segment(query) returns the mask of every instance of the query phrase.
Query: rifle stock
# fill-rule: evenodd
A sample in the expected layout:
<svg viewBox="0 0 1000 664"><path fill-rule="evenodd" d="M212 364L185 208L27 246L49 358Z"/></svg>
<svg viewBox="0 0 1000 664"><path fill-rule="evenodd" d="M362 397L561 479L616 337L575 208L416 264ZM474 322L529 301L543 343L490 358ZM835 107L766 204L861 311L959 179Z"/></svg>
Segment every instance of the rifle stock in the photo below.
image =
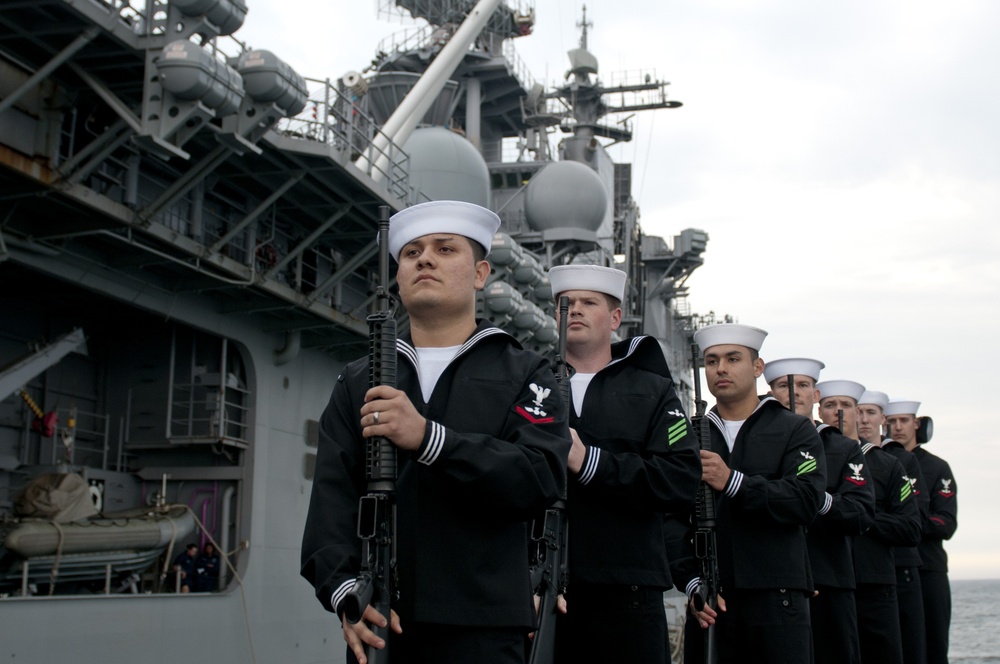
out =
<svg viewBox="0 0 1000 664"><path fill-rule="evenodd" d="M718 564L718 555L715 530L717 518L714 490L704 480L700 484L696 499L695 512L694 550L699 566L699 583L691 598L696 609L702 611L706 605L716 612L718 608L717 598L720 591ZM711 444L709 424L706 416L707 404L702 398L699 368L699 350L697 344L692 344L691 353L694 383L696 414L692 421L698 432L700 450L711 451ZM711 624L705 629L704 640L704 663L715 664L718 660L718 653L716 648L715 625Z"/></svg>
<svg viewBox="0 0 1000 664"><path fill-rule="evenodd" d="M387 645L382 650L367 645L366 654L369 664L383 664L389 661L389 627L392 604L398 594L396 575L396 504L395 485L397 477L396 446L387 438L380 436L365 439L367 493L359 501L358 536L362 541L361 571L352 590L342 600L341 607L344 619L353 625L359 622L368 606L372 605L387 621L387 627L369 626ZM378 223L379 243L379 283L376 289L376 311L367 317L369 328L369 387L384 385L396 387L396 322L389 292L389 259L388 248L389 206L380 206Z"/></svg>
<svg viewBox="0 0 1000 664"><path fill-rule="evenodd" d="M537 521L532 534L535 545L535 559L531 572L531 581L536 593L540 595L539 622L531 648L529 664L551 664L555 657L556 614L559 595L565 593L568 580L567 551L568 547L568 524L566 516L566 487L564 483L558 500L547 509L541 523L541 532L537 532ZM566 336L568 321L568 297L560 297L559 302L559 337L555 362L555 376L564 407L572 408L569 366L566 361Z"/></svg>

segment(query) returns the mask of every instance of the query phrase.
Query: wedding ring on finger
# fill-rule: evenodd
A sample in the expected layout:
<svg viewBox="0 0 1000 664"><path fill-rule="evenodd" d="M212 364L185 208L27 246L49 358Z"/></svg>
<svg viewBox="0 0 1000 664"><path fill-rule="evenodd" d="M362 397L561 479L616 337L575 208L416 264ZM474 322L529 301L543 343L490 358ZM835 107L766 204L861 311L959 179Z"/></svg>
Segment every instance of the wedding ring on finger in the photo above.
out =
<svg viewBox="0 0 1000 664"><path fill-rule="evenodd" d="M379 423L379 415L380 415L379 411L375 411L373 414L373 423L376 425L380 424Z"/></svg>

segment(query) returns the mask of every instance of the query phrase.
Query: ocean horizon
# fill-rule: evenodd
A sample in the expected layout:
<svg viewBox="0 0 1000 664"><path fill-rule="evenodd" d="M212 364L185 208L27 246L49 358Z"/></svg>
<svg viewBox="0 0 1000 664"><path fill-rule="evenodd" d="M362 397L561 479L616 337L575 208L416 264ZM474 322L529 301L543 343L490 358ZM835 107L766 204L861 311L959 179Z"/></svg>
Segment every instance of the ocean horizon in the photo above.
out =
<svg viewBox="0 0 1000 664"><path fill-rule="evenodd" d="M949 646L949 664L1000 664L1000 579L960 579L950 581L952 592L952 619ZM679 612L683 612L685 603L683 595L672 590L665 599L668 610L668 619L673 624Z"/></svg>
<svg viewBox="0 0 1000 664"><path fill-rule="evenodd" d="M949 662L956 664L1000 664L1000 599L1000 579L990 579L972 580L951 580L952 598L952 620L950 633Z"/></svg>

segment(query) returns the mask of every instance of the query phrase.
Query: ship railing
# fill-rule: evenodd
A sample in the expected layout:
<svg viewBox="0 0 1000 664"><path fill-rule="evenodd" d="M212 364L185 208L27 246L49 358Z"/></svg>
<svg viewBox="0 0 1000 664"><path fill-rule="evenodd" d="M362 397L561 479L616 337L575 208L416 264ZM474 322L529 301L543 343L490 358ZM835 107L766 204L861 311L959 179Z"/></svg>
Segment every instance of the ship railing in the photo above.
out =
<svg viewBox="0 0 1000 664"><path fill-rule="evenodd" d="M313 247L300 248L301 238L291 229L278 224L273 207L256 221L231 237L218 251L228 258L249 268L248 285L253 282L255 275L265 275L316 301L336 308L343 299L340 295L347 286L341 283L332 284L317 293L317 288L325 283L349 257L342 257L332 250ZM233 223L231 210L246 210L246 201L226 200L220 190L206 191L203 185L199 185L173 203L157 212L152 220L180 236L190 239L205 247L213 246L228 233ZM144 210L159 194L165 185L161 178L144 170L139 172L135 208ZM126 176L127 164L110 159L101 165L104 180L122 182ZM297 251L295 257L276 270L271 270L292 251ZM203 202L210 197L217 200L221 198L226 205L208 205ZM325 130L316 122L317 131ZM397 178L397 183L402 183L406 178ZM403 168L398 162L393 168ZM412 193L406 186L407 197Z"/></svg>
<svg viewBox="0 0 1000 664"><path fill-rule="evenodd" d="M656 69L638 69L636 70L620 70L611 72L603 83L604 87L608 88L613 87L631 87L643 85L660 85L661 83L657 77Z"/></svg>
<svg viewBox="0 0 1000 664"><path fill-rule="evenodd" d="M165 20L164 5L163 0L90 0L86 3L79 3L72 0L63 0L68 5L84 5L77 9L108 30L115 32L114 22L120 23L128 32L139 37L160 37L165 35L169 36L170 28ZM240 45L234 49L226 49L226 55L235 57L248 47L232 36L218 36L203 45L214 51L213 43L220 39L225 39ZM106 12L107 18L103 17L99 12Z"/></svg>
<svg viewBox="0 0 1000 664"><path fill-rule="evenodd" d="M433 25L448 23L456 24L461 22L475 3L470 0L378 0L377 13L379 17L386 16L408 20L422 19ZM504 4L509 12L519 17L533 22L535 0L505 0ZM491 18L489 26L492 30L507 29L508 15L497 10Z"/></svg>
<svg viewBox="0 0 1000 664"><path fill-rule="evenodd" d="M528 227L526 215L521 207L516 209L509 209L500 211L498 215L501 219L503 229L519 229Z"/></svg>
<svg viewBox="0 0 1000 664"><path fill-rule="evenodd" d="M173 442L221 442L243 447L248 446L249 391L234 384L216 384L205 380L188 383L175 383L167 439ZM234 382L227 378L226 383Z"/></svg>
<svg viewBox="0 0 1000 664"><path fill-rule="evenodd" d="M279 134L294 139L318 142L331 147L345 160L354 162L362 153L373 150L373 138L381 132L375 120L357 103L353 95L341 91L329 80L305 78L310 93L305 109L296 116L279 121L275 129ZM381 172L383 181L391 193L397 197L407 199L411 193L408 180L409 157L400 147L390 140L385 151L368 160L371 175L376 169ZM384 169L374 166L376 162L386 162ZM388 160L377 159L384 154Z"/></svg>
<svg viewBox="0 0 1000 664"><path fill-rule="evenodd" d="M521 85L526 90L530 90L535 81L522 57L518 53L513 40L508 39L503 41L502 46L502 52L508 66L508 70L511 74Z"/></svg>
<svg viewBox="0 0 1000 664"><path fill-rule="evenodd" d="M536 107L536 114L543 115L548 115L560 117L570 117L572 109L565 99L561 97L545 97L541 99Z"/></svg>
<svg viewBox="0 0 1000 664"><path fill-rule="evenodd" d="M284 229L280 226L272 225L264 238L258 237L254 254L254 266L257 273L270 275L274 279L315 301L339 309L344 301L358 301L367 297L367 292L352 286L344 280L329 281L352 257L332 247L317 248L313 245L299 251L295 248L301 240L291 229ZM286 261L282 268L271 270L292 251L298 251L293 260Z"/></svg>
<svg viewBox="0 0 1000 664"><path fill-rule="evenodd" d="M689 319L691 316L691 309L690 304L686 296L680 295L672 299L672 306L675 318L683 320Z"/></svg>
<svg viewBox="0 0 1000 664"><path fill-rule="evenodd" d="M131 0L92 0L93 4L105 10L111 15L116 16L118 21L135 33L139 33L142 29L145 22L145 12L141 9L133 5ZM140 0L144 6L144 0Z"/></svg>
<svg viewBox="0 0 1000 664"><path fill-rule="evenodd" d="M64 556L57 560L54 555L21 560L18 566L0 574L0 578L8 583L20 581L20 598L47 597L47 595L37 595L34 586L41 583L50 583L54 566L58 571L58 582L63 583L104 579L102 594L108 595L120 593L139 594L140 575L158 560L165 547L157 547L146 551L127 551L88 555L82 554Z"/></svg>
<svg viewBox="0 0 1000 664"><path fill-rule="evenodd" d="M380 40L377 47L377 52L381 54L400 53L436 45L443 46L448 40L451 33L447 29L433 26L423 26L414 28L409 28L395 32Z"/></svg>
<svg viewBox="0 0 1000 664"><path fill-rule="evenodd" d="M619 99L619 103L611 105L627 108L636 107L641 109L661 107L667 104L667 97L666 88L670 83L658 80L655 70L628 70L612 72L608 78L601 82L605 98Z"/></svg>
<svg viewBox="0 0 1000 664"><path fill-rule="evenodd" d="M519 137L506 137L501 140L501 148L500 161L503 163L510 163L522 161L526 151L523 138Z"/></svg>
<svg viewBox="0 0 1000 664"><path fill-rule="evenodd" d="M102 469L108 469L109 437L109 416L71 408L56 408L59 425L52 435L52 463L59 463L61 450L67 463L74 465L85 463L89 466L96 466L98 460Z"/></svg>
<svg viewBox="0 0 1000 664"><path fill-rule="evenodd" d="M668 321L668 325L682 334L687 330L692 329L692 313L691 306L686 294L680 292L671 299L670 308L672 320ZM675 345L672 349L673 358L671 367L677 367L688 366L690 360L689 349Z"/></svg>
<svg viewBox="0 0 1000 664"><path fill-rule="evenodd" d="M372 118L347 95L342 95L329 80L304 79L309 83L319 84L319 90L310 94L308 106L296 117L282 119L274 130L291 137L321 142L345 153L354 162L364 151L373 151L372 140L380 131ZM369 164L384 164L368 168L371 176L376 169L388 188L397 198L408 199L412 191L408 184L408 157L402 149L390 140L387 147L372 155ZM92 0L95 7L113 14L133 32L140 35L148 23L144 10L132 5L137 0ZM249 49L248 45L232 35L222 35L206 41L202 46L217 59L234 67L238 58Z"/></svg>
<svg viewBox="0 0 1000 664"><path fill-rule="evenodd" d="M427 48L443 47L449 40L453 31L443 27L424 26L398 31L388 36L379 43L378 52L382 54L398 53ZM469 49L479 51L484 48L491 54L501 54L506 62L508 71L526 90L530 89L535 80L522 57L518 53L513 40L494 33L484 32Z"/></svg>
<svg viewBox="0 0 1000 664"><path fill-rule="evenodd" d="M157 211L150 219L180 236L193 240L206 247L211 246L224 236L232 226L232 217L226 213L230 210L239 210L245 208L245 201L226 201L229 206L202 205L206 193L203 185L198 185L175 202ZM230 258L247 266L251 265L251 258L254 254L258 229L258 225L252 225L233 236L220 250ZM141 169L138 174L138 184L134 208L141 210L147 208L160 194L166 185L161 176ZM127 167L124 163L113 163L107 159L102 166L111 163L111 167L104 177L123 181ZM217 190L211 193L212 198L219 198L223 195ZM192 213L196 207L199 213Z"/></svg>

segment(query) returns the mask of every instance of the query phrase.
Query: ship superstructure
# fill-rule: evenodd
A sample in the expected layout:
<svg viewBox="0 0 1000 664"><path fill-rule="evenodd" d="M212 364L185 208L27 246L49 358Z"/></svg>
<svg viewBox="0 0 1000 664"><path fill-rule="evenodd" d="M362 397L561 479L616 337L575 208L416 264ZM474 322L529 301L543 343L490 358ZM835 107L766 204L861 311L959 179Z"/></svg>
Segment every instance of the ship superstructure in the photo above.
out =
<svg viewBox="0 0 1000 664"><path fill-rule="evenodd" d="M371 66L350 63L336 80L302 77L271 51L247 48L235 35L253 11L240 0L0 0L0 502L4 547L0 549L1 657L50 662L73 654L84 661L172 661L187 656L222 662L343 661L340 632L298 576L298 549L309 493L319 417L342 365L364 353L377 273L375 223L379 204L397 210L425 199L460 198L492 207L505 221L493 253L494 273L481 298L479 311L538 352L551 353L557 337L545 268L578 259L620 266L631 274L625 330L660 338L681 390L687 385L684 281L701 262L707 235L689 228L669 241L643 234L631 188L631 165L612 162L606 145L632 139L627 122L601 124L606 115L676 107L654 75L601 84L584 23L580 47L570 53L571 79L551 90L532 80L513 44L534 31L534 4L496 0L475 31L467 26L477 3L458 0L383 0L380 10L407 12L427 24L382 43ZM187 543L216 542L226 564L218 580L192 595L180 595L172 561ZM89 518L65 521L42 511L28 516L21 492L42 477L58 484L38 484L42 496L82 494ZM428 103L410 128L396 114L418 84ZM451 44L455 65L442 74L430 69Z"/></svg>

